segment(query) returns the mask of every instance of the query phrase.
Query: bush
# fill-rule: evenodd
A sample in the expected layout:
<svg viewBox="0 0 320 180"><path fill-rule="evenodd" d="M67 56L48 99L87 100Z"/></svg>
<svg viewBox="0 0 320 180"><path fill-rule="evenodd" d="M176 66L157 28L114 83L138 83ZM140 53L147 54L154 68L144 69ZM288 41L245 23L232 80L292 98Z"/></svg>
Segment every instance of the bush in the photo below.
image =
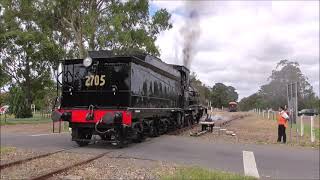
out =
<svg viewBox="0 0 320 180"><path fill-rule="evenodd" d="M12 87L10 90L9 97L10 95L10 105L9 109L11 113L15 115L16 118L27 118L32 117L32 111L29 103L28 102L26 97L25 94L20 87Z"/></svg>

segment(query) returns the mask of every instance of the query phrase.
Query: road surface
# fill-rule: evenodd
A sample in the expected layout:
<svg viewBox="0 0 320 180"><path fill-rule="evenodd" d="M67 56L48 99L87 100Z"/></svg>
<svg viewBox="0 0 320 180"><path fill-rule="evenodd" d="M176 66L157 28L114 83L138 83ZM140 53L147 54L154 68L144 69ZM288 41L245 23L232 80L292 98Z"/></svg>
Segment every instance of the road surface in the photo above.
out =
<svg viewBox="0 0 320 180"><path fill-rule="evenodd" d="M249 145L237 144L217 143L190 137L164 135L159 137L147 139L144 143L132 144L125 148L121 149L115 149L108 145L104 144L94 144L81 148L77 148L73 150L79 153L99 153L108 149L117 153L135 157L172 162L179 164L193 165L220 170L255 176L264 179L270 178L275 179L319 179L319 150L308 148L300 148L281 145ZM75 143L71 141L71 137L69 133L55 134L30 134L26 135L12 134L1 132L1 146L11 146L32 149L38 151L52 151L64 148L76 147Z"/></svg>

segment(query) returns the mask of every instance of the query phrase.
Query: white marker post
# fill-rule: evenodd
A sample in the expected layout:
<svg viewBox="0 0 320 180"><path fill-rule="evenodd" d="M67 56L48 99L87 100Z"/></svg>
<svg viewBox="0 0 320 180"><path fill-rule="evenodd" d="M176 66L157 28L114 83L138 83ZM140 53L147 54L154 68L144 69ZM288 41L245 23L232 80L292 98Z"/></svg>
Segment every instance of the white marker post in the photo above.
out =
<svg viewBox="0 0 320 180"><path fill-rule="evenodd" d="M303 119L303 115L301 115L300 118L300 135L303 136L304 134L304 128Z"/></svg>
<svg viewBox="0 0 320 180"><path fill-rule="evenodd" d="M270 110L268 110L267 115L268 121L270 117L269 114Z"/></svg>
<svg viewBox="0 0 320 180"><path fill-rule="evenodd" d="M244 174L247 176L252 176L259 179L260 178L257 167L254 155L252 151L243 151L243 160Z"/></svg>
<svg viewBox="0 0 320 180"><path fill-rule="evenodd" d="M315 117L311 116L311 142L314 142L315 140L315 136L313 127L314 125L314 118Z"/></svg>

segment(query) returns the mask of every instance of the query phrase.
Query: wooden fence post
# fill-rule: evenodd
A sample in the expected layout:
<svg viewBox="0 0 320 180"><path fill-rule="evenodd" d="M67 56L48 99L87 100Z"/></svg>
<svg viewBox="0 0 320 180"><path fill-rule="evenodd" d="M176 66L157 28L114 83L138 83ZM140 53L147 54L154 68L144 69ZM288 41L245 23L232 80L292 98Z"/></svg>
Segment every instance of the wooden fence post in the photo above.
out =
<svg viewBox="0 0 320 180"><path fill-rule="evenodd" d="M310 121L311 119L311 142L314 142L315 140L315 135L313 127L314 125L314 118L312 115Z"/></svg>
<svg viewBox="0 0 320 180"><path fill-rule="evenodd" d="M303 115L301 115L300 118L300 136L303 136L304 134L304 126L303 119Z"/></svg>

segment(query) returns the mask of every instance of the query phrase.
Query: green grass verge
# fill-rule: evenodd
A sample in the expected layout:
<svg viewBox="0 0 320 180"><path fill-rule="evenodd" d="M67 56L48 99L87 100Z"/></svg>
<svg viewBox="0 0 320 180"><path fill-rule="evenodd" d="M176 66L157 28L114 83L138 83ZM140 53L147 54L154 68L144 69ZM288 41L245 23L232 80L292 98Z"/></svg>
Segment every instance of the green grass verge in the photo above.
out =
<svg viewBox="0 0 320 180"><path fill-rule="evenodd" d="M217 171L209 170L198 167L184 167L182 168L178 168L173 174L169 175L165 175L161 176L161 179L164 180L177 180L194 179L215 180L213 179L222 180L253 180L257 178L247 176L219 171Z"/></svg>
<svg viewBox="0 0 320 180"><path fill-rule="evenodd" d="M34 124L45 123L52 122L51 118L44 117L40 116L42 115L36 114L31 118L16 118L12 115L8 115L6 118L6 121L4 115L1 115L1 118L0 125L8 125L25 124Z"/></svg>
<svg viewBox="0 0 320 180"><path fill-rule="evenodd" d="M309 124L305 124L304 127L304 134L312 135L311 134L311 126ZM314 128L315 136L316 139L320 139L320 128ZM300 134L300 124L296 125L298 124L292 124L292 128L295 129L296 129L297 126L299 132ZM290 124L289 127L287 128L290 128Z"/></svg>
<svg viewBox="0 0 320 180"><path fill-rule="evenodd" d="M3 147L0 146L0 152L1 154L4 153L12 152L16 150L16 148L12 147L5 147L1 146Z"/></svg>

